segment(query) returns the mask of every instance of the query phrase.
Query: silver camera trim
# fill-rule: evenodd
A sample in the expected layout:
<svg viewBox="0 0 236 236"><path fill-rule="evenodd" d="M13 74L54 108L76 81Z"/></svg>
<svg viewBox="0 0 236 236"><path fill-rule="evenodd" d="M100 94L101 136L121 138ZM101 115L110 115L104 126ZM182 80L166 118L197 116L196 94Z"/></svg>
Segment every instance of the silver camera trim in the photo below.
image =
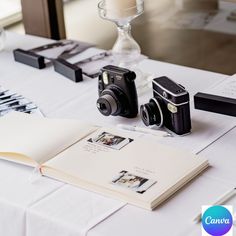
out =
<svg viewBox="0 0 236 236"><path fill-rule="evenodd" d="M179 97L187 94L189 93L186 91L182 93L178 94L175 94L171 92L162 86L154 80L153 79L153 83L160 87L162 89L175 97ZM182 89L184 88L178 84L174 81L169 78L168 79L177 85Z"/></svg>
<svg viewBox="0 0 236 236"><path fill-rule="evenodd" d="M155 124L155 127L159 128L163 126L164 120L164 118L162 110L160 105L156 98L151 98L150 101L153 100L156 104L159 110L160 114L161 120L159 125Z"/></svg>
<svg viewBox="0 0 236 236"><path fill-rule="evenodd" d="M183 103L177 104L176 104L173 102L169 100L160 94L156 91L153 92L155 93L165 100L166 101L176 106L181 106L189 103L189 101Z"/></svg>

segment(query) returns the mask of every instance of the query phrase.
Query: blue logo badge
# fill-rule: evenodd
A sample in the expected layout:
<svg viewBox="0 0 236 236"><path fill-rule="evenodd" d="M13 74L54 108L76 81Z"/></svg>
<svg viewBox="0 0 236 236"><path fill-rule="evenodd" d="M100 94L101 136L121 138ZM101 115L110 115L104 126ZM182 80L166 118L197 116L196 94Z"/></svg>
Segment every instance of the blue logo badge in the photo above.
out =
<svg viewBox="0 0 236 236"><path fill-rule="evenodd" d="M233 216L232 218L233 211L232 206L204 206L206 207L202 207L202 236L232 236L233 232L233 226L232 228L233 222Z"/></svg>

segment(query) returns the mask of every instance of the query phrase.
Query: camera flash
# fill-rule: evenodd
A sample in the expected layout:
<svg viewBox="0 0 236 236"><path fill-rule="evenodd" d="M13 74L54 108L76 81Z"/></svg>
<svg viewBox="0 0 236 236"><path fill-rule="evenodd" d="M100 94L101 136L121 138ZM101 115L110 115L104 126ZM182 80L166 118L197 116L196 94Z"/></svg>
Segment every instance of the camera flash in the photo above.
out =
<svg viewBox="0 0 236 236"><path fill-rule="evenodd" d="M107 72L103 72L103 81L105 85L108 85L109 84L108 73Z"/></svg>

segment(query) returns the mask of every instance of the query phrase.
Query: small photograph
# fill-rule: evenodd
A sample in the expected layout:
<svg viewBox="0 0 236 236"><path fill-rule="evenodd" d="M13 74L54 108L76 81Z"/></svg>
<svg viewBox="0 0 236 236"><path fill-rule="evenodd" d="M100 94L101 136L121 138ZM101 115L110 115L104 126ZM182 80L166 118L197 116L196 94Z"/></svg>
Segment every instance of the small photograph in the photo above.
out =
<svg viewBox="0 0 236 236"><path fill-rule="evenodd" d="M110 133L106 132L102 132L102 133L97 135L96 137L92 138L89 139L88 142L93 143L94 143L108 147L116 150L120 150L121 149L125 146L133 141L132 139L126 138L120 136L114 135Z"/></svg>
<svg viewBox="0 0 236 236"><path fill-rule="evenodd" d="M127 188L140 194L141 194L145 193L148 189L156 183L156 181L145 178L132 174L127 171L123 170L124 171L119 172L119 174L113 178L112 183L112 184L126 188Z"/></svg>

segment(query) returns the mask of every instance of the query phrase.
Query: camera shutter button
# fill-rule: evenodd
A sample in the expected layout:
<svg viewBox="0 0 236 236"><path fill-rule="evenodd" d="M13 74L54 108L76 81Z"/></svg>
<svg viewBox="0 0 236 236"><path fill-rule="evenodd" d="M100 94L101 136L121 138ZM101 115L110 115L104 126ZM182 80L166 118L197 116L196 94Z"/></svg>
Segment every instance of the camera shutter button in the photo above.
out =
<svg viewBox="0 0 236 236"><path fill-rule="evenodd" d="M130 82L134 81L136 78L136 73L132 71L130 71L128 77L127 77L129 81Z"/></svg>

